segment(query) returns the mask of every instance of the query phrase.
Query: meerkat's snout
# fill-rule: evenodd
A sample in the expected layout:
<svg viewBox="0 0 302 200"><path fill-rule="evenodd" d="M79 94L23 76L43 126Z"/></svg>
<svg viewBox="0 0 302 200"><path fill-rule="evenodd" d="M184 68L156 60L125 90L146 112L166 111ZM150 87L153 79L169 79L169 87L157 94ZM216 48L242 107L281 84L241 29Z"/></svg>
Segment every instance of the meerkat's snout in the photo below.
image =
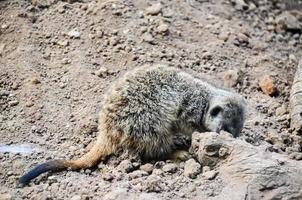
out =
<svg viewBox="0 0 302 200"><path fill-rule="evenodd" d="M243 127L244 117L244 107L241 107L242 104L237 104L233 102L235 101L230 101L224 104L219 103L217 106L217 104L210 107L205 117L205 123L204 121L205 128L209 131L217 132L218 133L223 130L224 131L231 133L234 137L238 137Z"/></svg>

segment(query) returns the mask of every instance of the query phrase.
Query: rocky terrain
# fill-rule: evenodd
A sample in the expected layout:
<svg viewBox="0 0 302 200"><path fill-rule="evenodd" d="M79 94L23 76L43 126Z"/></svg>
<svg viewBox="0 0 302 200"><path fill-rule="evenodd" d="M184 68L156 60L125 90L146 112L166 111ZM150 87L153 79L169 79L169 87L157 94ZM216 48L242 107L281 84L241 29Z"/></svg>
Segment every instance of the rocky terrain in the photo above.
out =
<svg viewBox="0 0 302 200"><path fill-rule="evenodd" d="M0 199L138 199L301 199L300 185L296 173L302 170L302 137L290 128L289 95L296 67L302 54L302 8L301 1L261 0L174 0L165 1L149 0L103 0L98 1L76 0L61 1L57 0L0 0L0 192ZM78 172L68 171L44 175L36 179L28 186L21 188L17 187L17 181L21 174L43 161L56 158L72 159L80 157L92 146L97 133L97 118L104 91L119 75L132 68L157 63L182 68L206 79L214 84L240 93L247 99L248 105L247 121L239 139L224 139L231 144L242 145L256 154L262 154L253 161L260 163L268 157L267 166L271 166L270 159L278 159L285 163L274 170L265 172L268 178L289 172L289 176L282 176L285 182L268 182L261 187L247 179L247 183L251 183L252 189L245 193L240 187L238 191L228 182L235 177L229 175L237 171L232 166L237 166L231 159L221 160L214 165L206 164L197 156L201 154L192 149L193 158L185 162L163 161L153 161L149 163L143 163L125 152L111 157L108 161L100 163L96 168ZM230 155L240 163L243 159L248 165L254 157L243 153ZM246 175L240 169L236 180L246 179ZM257 173L263 169L260 164L252 173ZM257 189L265 192L256 194ZM292 190L282 190L286 186ZM199 142L200 148L205 144Z"/></svg>

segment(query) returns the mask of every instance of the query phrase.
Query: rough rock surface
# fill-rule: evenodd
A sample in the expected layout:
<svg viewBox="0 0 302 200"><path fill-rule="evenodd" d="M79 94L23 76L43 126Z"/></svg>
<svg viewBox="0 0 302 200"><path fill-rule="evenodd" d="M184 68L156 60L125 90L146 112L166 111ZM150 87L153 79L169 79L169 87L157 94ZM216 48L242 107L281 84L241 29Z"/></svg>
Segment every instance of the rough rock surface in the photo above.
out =
<svg viewBox="0 0 302 200"><path fill-rule="evenodd" d="M191 151L196 155L200 163L205 164L211 163L212 168L217 168L219 171L219 177L227 184L221 189L220 193L216 197L211 199L268 199L302 199L302 178L300 174L302 173L302 167L299 162L289 159L286 155L273 152L268 152L270 145L260 147L256 147L242 140L235 139L229 134L225 132L220 134L208 132L206 133L195 133L193 136Z"/></svg>

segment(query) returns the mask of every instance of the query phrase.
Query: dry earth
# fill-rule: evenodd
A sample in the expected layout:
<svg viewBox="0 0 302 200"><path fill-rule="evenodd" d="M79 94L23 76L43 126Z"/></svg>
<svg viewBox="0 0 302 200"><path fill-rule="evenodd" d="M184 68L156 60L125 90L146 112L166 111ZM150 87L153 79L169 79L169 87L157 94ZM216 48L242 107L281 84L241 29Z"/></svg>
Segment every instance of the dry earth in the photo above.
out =
<svg viewBox="0 0 302 200"><path fill-rule="evenodd" d="M146 64L161 63L193 71L197 75L203 76L215 84L237 92L246 97L248 104L248 118L241 136L238 140L245 141L256 147L269 146L268 150L296 160L302 159L301 146L301 138L290 129L288 102L291 85L298 61L301 57L302 7L298 3L286 5L278 0L271 1L263 0L178 0L160 1L126 0L84 1L70 0L66 1L50 0L0 0L0 7L0 181L0 199L172 199L193 199L221 197L221 193L228 184L219 173L209 172L209 166L198 167L193 161L176 163L172 161L156 161L146 164L124 154L120 156L113 156L105 163L100 163L97 168L78 172L68 171L40 176L28 186L23 188L16 187L19 176L37 164L49 159L58 158L77 158L84 154L92 145L97 133L97 117L104 91L117 76L129 69ZM299 199L296 197L282 197L281 199ZM185 172L186 165L191 171Z"/></svg>

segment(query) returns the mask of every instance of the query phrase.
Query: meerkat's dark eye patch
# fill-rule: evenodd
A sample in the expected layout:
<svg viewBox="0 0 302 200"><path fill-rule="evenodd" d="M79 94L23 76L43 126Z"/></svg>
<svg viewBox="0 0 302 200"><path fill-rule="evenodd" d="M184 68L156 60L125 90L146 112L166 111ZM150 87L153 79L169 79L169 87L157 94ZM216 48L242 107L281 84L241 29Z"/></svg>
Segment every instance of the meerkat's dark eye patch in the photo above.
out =
<svg viewBox="0 0 302 200"><path fill-rule="evenodd" d="M213 117L216 117L219 113L223 111L222 107L218 106L216 106L210 111L210 115Z"/></svg>

